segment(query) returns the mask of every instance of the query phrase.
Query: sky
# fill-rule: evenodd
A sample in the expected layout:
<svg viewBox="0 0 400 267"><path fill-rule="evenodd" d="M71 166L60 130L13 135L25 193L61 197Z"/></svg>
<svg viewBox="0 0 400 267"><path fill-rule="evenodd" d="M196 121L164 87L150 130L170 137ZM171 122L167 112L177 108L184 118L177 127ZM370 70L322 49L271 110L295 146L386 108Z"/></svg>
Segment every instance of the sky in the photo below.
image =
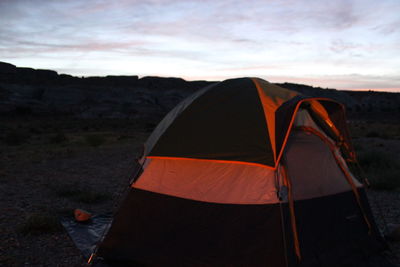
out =
<svg viewBox="0 0 400 267"><path fill-rule="evenodd" d="M221 80L237 77L259 77L272 82L294 82L325 88L400 91L400 0L204 0L200 1L182 0L80 0L0 0L0 60L19 66L54 70L58 72L80 76L128 75L149 76L181 77L187 80Z"/></svg>

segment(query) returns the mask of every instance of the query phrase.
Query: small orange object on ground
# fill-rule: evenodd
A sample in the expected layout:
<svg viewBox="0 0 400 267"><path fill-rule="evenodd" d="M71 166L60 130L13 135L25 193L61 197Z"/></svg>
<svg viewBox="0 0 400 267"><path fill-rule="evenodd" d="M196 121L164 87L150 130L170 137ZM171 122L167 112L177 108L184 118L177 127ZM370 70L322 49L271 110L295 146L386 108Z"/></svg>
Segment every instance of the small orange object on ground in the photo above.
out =
<svg viewBox="0 0 400 267"><path fill-rule="evenodd" d="M75 209L74 212L74 216L76 221L83 222L87 221L91 218L92 214L84 210L80 209Z"/></svg>

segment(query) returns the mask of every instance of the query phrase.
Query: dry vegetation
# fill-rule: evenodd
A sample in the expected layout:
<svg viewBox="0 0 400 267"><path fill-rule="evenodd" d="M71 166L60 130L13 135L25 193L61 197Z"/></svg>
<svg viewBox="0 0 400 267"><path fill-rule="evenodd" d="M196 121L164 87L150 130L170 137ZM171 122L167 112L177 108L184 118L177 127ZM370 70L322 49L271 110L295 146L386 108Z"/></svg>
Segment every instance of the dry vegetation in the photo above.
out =
<svg viewBox="0 0 400 267"><path fill-rule="evenodd" d="M154 126L144 121L121 120L117 119L87 120L80 120L69 118L45 118L21 117L17 118L1 118L0 125L0 211L0 266L83 266L84 262L79 253L59 223L59 217L72 214L73 208L82 208L98 214L112 210L113 204L128 183L133 159L137 157L143 143ZM400 222L399 206L392 208L392 203L399 200L397 191L400 187L400 164L398 155L400 151L400 125L359 123L352 123L352 132L361 164L371 182L374 189L389 190L389 200L381 200L391 202L383 209L389 209L389 221ZM375 190L373 197L380 200L383 195ZM397 254L400 250L397 243Z"/></svg>
<svg viewBox="0 0 400 267"><path fill-rule="evenodd" d="M365 177L370 181L372 189L383 190L400 191L400 157L398 156L400 153L400 125L396 123L352 122L350 125L351 134L353 138L354 145L362 171L356 169L356 175L359 177Z"/></svg>

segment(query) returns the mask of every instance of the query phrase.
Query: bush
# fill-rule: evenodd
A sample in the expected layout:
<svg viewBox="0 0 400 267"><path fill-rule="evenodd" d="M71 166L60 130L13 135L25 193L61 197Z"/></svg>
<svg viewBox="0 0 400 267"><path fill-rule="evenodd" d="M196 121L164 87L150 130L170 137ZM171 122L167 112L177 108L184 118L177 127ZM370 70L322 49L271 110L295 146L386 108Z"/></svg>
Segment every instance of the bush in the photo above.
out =
<svg viewBox="0 0 400 267"><path fill-rule="evenodd" d="M369 137L380 137L380 134L378 132L374 131L370 131L364 136Z"/></svg>
<svg viewBox="0 0 400 267"><path fill-rule="evenodd" d="M400 180L399 171L394 169L385 169L387 170L382 170L376 173L371 173L370 175L370 179L371 187L378 190L395 190L400 188Z"/></svg>
<svg viewBox="0 0 400 267"><path fill-rule="evenodd" d="M369 150L359 154L359 162L364 171L365 171L373 189L382 190L394 190L400 188L400 163L398 159L388 154L381 151L375 150Z"/></svg>
<svg viewBox="0 0 400 267"><path fill-rule="evenodd" d="M378 169L379 170L388 168L392 168L397 165L397 163L396 159L392 157L388 154L377 150L367 150L362 153L360 153L359 158L359 162L363 168L364 169L368 171L369 170L374 170Z"/></svg>
<svg viewBox="0 0 400 267"><path fill-rule="evenodd" d="M24 234L36 234L51 233L60 231L62 228L56 216L52 215L48 213L40 213L36 212L38 213L32 213L28 215L24 223L19 227L19 231Z"/></svg>
<svg viewBox="0 0 400 267"><path fill-rule="evenodd" d="M58 184L50 186L50 188L57 196L62 197L68 198L75 201L90 204L95 204L100 203L104 201L112 199L112 197L109 193L93 191L90 187L81 185L77 183L71 184Z"/></svg>
<svg viewBox="0 0 400 267"><path fill-rule="evenodd" d="M12 146L17 146L22 144L26 142L29 136L27 133L20 131L14 130L10 132L5 136L5 140L4 138L6 144Z"/></svg>
<svg viewBox="0 0 400 267"><path fill-rule="evenodd" d="M360 143L356 142L354 144L354 148L357 153L362 151L364 150L364 146Z"/></svg>
<svg viewBox="0 0 400 267"><path fill-rule="evenodd" d="M32 114L32 109L29 107L25 107L19 106L15 108L15 113L18 115L28 115Z"/></svg>
<svg viewBox="0 0 400 267"><path fill-rule="evenodd" d="M106 193L90 191L86 192L81 192L74 197L74 201L75 200L79 202L90 204L95 204L100 203L104 201L112 199L111 195Z"/></svg>
<svg viewBox="0 0 400 267"><path fill-rule="evenodd" d="M29 129L32 134L41 134L42 132L43 131L38 128L34 127L30 127L30 129Z"/></svg>
<svg viewBox="0 0 400 267"><path fill-rule="evenodd" d="M97 134L93 134L91 135L87 135L85 138L85 142L89 145L95 147L97 147L105 143L105 138L102 136Z"/></svg>
<svg viewBox="0 0 400 267"><path fill-rule="evenodd" d="M60 196L61 197L73 197L80 193L82 189L78 183L75 183L71 184L52 184L50 187L51 190L56 193L56 195Z"/></svg>
<svg viewBox="0 0 400 267"><path fill-rule="evenodd" d="M67 141L67 138L65 134L60 132L51 136L50 137L49 142L50 140L50 143L54 144L58 144L63 143Z"/></svg>

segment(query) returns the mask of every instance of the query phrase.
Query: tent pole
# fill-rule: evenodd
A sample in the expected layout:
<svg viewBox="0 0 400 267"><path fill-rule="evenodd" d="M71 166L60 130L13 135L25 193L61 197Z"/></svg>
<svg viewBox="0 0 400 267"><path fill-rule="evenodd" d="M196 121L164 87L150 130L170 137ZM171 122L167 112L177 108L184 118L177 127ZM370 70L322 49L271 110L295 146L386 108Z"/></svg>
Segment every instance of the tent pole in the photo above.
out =
<svg viewBox="0 0 400 267"><path fill-rule="evenodd" d="M287 173L286 169L282 164L282 173L284 184L288 189L288 201L290 213L291 224L293 235L294 243L294 247L297 258L300 263L301 259L301 254L299 240L297 228L296 218L294 204L292 185Z"/></svg>
<svg viewBox="0 0 400 267"><path fill-rule="evenodd" d="M288 264L288 248L286 240L286 234L284 222L283 209L282 205L283 201L283 199L281 191L282 186L281 184L281 180L280 178L281 176L279 172L279 168L278 167L275 173L275 177L276 183L277 193L279 201L280 212L281 218L281 222L282 234L284 249L284 254L286 266L286 267L290 266Z"/></svg>

